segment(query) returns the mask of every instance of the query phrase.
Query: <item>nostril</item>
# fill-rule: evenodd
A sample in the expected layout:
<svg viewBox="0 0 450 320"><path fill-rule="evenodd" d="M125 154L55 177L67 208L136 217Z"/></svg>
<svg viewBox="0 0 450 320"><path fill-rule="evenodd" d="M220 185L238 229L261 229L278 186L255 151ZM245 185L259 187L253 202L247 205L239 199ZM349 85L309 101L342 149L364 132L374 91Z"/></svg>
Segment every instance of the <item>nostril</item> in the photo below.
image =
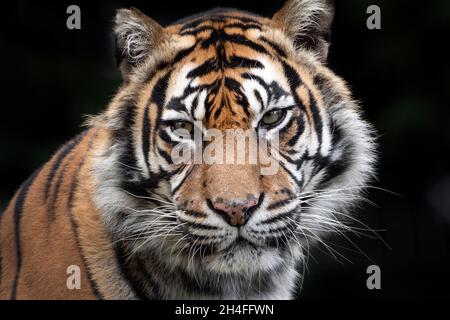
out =
<svg viewBox="0 0 450 320"><path fill-rule="evenodd" d="M215 212L225 219L225 221L230 224L231 224L231 218L228 212L217 207L219 207L216 202L216 206L210 199L207 199L207 203L208 207L211 211Z"/></svg>
<svg viewBox="0 0 450 320"><path fill-rule="evenodd" d="M235 226L239 226L243 225L248 221L251 216L261 204L264 198L264 194L260 194L259 198L253 197L249 199L243 200L231 200L227 201L220 199L214 202L207 198L207 204L210 210L214 211L221 216L231 225Z"/></svg>
<svg viewBox="0 0 450 320"><path fill-rule="evenodd" d="M256 210L258 206L256 201L254 201L254 202L243 208L243 212L247 215L249 216Z"/></svg>
<svg viewBox="0 0 450 320"><path fill-rule="evenodd" d="M264 199L264 193L263 193L259 196L258 200L249 200L252 202L248 202L248 206L244 209L245 219L246 220L248 220L255 211L259 208L262 203Z"/></svg>

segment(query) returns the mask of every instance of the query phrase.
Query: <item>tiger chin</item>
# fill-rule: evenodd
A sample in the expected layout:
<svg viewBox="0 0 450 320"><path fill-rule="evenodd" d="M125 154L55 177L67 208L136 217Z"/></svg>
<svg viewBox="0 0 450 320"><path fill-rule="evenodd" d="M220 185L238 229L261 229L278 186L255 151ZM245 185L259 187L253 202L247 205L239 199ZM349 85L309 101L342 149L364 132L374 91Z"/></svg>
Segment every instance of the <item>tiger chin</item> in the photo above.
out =
<svg viewBox="0 0 450 320"><path fill-rule="evenodd" d="M289 0L271 19L233 9L216 9L186 18L164 28L136 9L122 9L117 12L114 29L118 64L124 81L106 111L89 119L86 130L66 144L22 185L1 217L1 269L0 298L9 299L292 299L299 291L308 250L329 233L345 225L348 216L374 173L375 153L374 129L364 119L345 82L327 67L328 41L334 10L333 3L323 0ZM202 127L200 131L214 128L224 134L227 129L247 130L271 143L276 134L279 139L276 149L268 155L278 163L276 173L261 175L264 166L261 162L232 164L186 162L174 163L172 156L174 148L181 143L198 151L199 146L191 141L191 133L199 123ZM74 289L70 287L68 270L79 268L80 286ZM175 134L176 129L184 129L189 135L181 136Z"/></svg>

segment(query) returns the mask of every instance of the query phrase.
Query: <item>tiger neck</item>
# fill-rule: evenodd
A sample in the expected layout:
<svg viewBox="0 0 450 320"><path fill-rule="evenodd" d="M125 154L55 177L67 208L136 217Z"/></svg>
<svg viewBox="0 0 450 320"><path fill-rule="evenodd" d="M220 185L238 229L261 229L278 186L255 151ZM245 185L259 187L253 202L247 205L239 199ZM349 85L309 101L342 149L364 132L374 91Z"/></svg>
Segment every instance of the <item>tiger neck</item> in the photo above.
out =
<svg viewBox="0 0 450 320"><path fill-rule="evenodd" d="M137 299L144 299L161 300L166 299L173 300L196 299L232 300L275 299L291 299L292 283L296 282L298 275L294 264L286 264L277 269L270 272L262 272L251 277L235 274L224 275L211 273L203 269L199 262L192 262L193 266L188 270L182 267L169 266L159 254L155 252L148 251L130 256L131 249L123 243L118 243L115 248L122 275L132 289Z"/></svg>

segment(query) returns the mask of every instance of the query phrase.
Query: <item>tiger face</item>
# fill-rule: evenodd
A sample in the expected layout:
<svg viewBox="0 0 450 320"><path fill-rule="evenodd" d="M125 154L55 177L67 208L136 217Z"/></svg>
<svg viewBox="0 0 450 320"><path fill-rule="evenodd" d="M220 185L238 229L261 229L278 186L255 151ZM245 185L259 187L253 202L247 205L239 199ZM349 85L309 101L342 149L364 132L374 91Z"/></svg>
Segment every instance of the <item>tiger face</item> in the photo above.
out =
<svg viewBox="0 0 450 320"><path fill-rule="evenodd" d="M181 28L181 35L188 32L194 34L192 58L175 67L167 84L165 101L155 133L156 159L164 171L169 173L169 181L172 198L178 210L177 217L194 243L201 245L201 250L205 263L211 262L217 269L238 271L250 261L256 261L261 254L271 252L266 259L274 262L286 250L297 245L288 241L290 234L294 233L301 208L300 193L305 182L312 178L308 174L313 168L306 158L328 153L330 136L326 116L320 113L321 96L311 80L311 75L303 72L300 64L286 54L280 57L268 40L266 45L260 44L259 51L253 52L248 47L250 43L258 44L263 36L263 25L256 20L245 32L234 26L242 19L231 16L217 22L207 22L195 27L186 26ZM276 146L270 156L274 164L268 163L277 169L264 175L265 165L258 159L252 163L249 154L251 149L256 149L258 155L263 152L263 142L267 145ZM185 162L177 165L173 163L174 148L184 143L187 149L192 145L191 156ZM212 163L205 163L209 148L222 155ZM310 133L318 131L312 113L320 122L320 138ZM297 83L291 83L289 72L298 74ZM177 128L185 129L186 133L182 138L176 135ZM245 143L237 148L239 134L246 138ZM222 33L224 38L213 42L214 33ZM232 37L242 37L246 42L234 41ZM198 153L203 156L196 164L195 157ZM236 158L240 155L244 156L240 164ZM209 133L214 130L214 141ZM227 262L232 255L232 263Z"/></svg>
<svg viewBox="0 0 450 320"><path fill-rule="evenodd" d="M354 203L373 171L374 149L371 127L363 120L343 81L326 67L328 47L327 39L334 11L328 1L291 0L271 19L236 10L219 9L186 19L164 28L137 10L119 10L115 28L119 58L124 84L106 112L92 122L110 131L110 142L96 160L97 189L96 202L113 237L131 252L144 256L157 253L164 263L192 274L212 277L222 274L252 276L259 273L285 272L294 275L293 266L305 257L305 245L319 240L324 230L344 225L340 215ZM259 156L251 158L252 151Z"/></svg>

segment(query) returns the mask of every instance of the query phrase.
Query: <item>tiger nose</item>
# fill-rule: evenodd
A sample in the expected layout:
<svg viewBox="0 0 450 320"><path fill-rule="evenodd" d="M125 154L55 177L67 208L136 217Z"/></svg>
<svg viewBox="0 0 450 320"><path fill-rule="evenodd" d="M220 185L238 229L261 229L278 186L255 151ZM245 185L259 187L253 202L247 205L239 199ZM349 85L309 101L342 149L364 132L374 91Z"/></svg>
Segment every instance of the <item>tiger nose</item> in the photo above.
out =
<svg viewBox="0 0 450 320"><path fill-rule="evenodd" d="M211 209L218 214L224 218L230 225L235 226L242 226L247 222L251 215L257 208L261 202L261 195L258 202L257 197L251 196L244 200L231 200L227 201L222 199L217 199L216 201L212 201L208 200L208 204Z"/></svg>

